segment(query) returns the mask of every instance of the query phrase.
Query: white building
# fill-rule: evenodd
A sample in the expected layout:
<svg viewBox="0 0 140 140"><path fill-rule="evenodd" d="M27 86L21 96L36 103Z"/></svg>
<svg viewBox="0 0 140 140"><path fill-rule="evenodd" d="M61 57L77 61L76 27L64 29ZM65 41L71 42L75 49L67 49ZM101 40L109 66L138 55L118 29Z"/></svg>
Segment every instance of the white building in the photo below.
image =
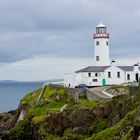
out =
<svg viewBox="0 0 140 140"><path fill-rule="evenodd" d="M94 39L94 64L93 66L89 66L80 70L77 71L73 74L66 74L64 80L64 86L75 87L81 84L84 84L88 86L88 87L95 86L115 85L119 85L125 83L137 81L137 83L140 77L140 68L138 64L136 64L133 66L118 66L116 65L114 60L113 60L110 65L109 54L109 33L107 33L106 26L101 23L96 27L96 32L93 37Z"/></svg>

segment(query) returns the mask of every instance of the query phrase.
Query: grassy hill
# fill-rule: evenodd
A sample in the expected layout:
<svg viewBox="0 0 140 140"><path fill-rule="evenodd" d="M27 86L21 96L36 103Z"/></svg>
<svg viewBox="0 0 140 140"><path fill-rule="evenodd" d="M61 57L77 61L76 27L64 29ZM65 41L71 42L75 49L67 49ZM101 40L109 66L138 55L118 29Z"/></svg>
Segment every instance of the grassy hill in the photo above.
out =
<svg viewBox="0 0 140 140"><path fill-rule="evenodd" d="M3 139L24 140L22 139L33 140L92 140L128 140L133 138L131 137L137 137L135 133L135 128L139 129L140 124L139 119L139 105L140 89L134 94L120 95L113 98L101 101L96 100L88 101L85 96L81 97L80 98L79 102L75 102L72 97L68 96L68 94L64 88L60 87L55 88L50 85L47 85L45 92L38 105L36 105L36 101L41 91L41 88L36 90L32 93L28 93L22 100L21 98L20 104L15 114L15 117L19 116L22 109L26 112L24 119L13 125L6 135L3 136ZM65 105L65 107L62 111L62 109Z"/></svg>

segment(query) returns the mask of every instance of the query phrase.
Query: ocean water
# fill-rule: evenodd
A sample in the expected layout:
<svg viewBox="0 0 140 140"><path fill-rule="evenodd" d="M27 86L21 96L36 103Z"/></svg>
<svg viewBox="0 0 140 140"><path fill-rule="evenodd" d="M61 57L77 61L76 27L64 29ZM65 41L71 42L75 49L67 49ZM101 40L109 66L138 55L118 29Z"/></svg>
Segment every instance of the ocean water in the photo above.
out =
<svg viewBox="0 0 140 140"><path fill-rule="evenodd" d="M11 110L13 110L17 108L20 101L24 95L28 93L33 91L39 87L41 87L43 83L44 82L30 82L26 83L22 82L20 83L0 83L0 112L5 112Z"/></svg>

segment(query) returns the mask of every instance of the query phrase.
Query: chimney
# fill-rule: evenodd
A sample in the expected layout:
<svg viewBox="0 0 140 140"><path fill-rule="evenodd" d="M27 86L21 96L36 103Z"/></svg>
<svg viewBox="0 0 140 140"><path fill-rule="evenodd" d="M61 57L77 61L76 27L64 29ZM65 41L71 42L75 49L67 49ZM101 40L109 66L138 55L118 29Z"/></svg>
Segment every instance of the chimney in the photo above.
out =
<svg viewBox="0 0 140 140"><path fill-rule="evenodd" d="M113 59L111 62L111 66L115 66L116 65L116 61Z"/></svg>
<svg viewBox="0 0 140 140"><path fill-rule="evenodd" d="M139 64L134 64L134 70L135 72L139 72Z"/></svg>

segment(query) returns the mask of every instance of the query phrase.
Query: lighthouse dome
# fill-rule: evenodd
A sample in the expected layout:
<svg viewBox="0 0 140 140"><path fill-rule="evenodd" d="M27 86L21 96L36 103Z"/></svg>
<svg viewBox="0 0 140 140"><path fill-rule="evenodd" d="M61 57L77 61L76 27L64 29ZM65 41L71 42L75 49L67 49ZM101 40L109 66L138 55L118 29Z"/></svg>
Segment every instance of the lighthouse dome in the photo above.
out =
<svg viewBox="0 0 140 140"><path fill-rule="evenodd" d="M106 27L101 21L100 24L97 26L95 27Z"/></svg>

